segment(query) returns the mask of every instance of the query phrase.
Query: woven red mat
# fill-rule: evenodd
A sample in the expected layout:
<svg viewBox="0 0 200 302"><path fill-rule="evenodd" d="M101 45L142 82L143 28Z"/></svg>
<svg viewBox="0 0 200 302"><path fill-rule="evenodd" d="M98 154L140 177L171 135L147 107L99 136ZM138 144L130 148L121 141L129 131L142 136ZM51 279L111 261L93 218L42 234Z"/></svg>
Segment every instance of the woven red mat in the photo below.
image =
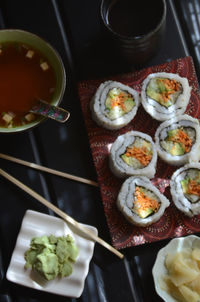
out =
<svg viewBox="0 0 200 302"><path fill-rule="evenodd" d="M136 130L144 132L154 137L156 129L160 123L147 114L141 105L134 119L125 127L116 131L110 131L100 127L92 120L89 105L91 99L99 85L106 80L115 80L130 86L140 92L142 82L150 73L159 72L163 72L176 73L183 77L187 78L192 89L190 102L185 113L200 119L200 96L198 83L192 59L191 57L185 57L160 65L147 68L136 72L113 76L109 78L104 78L100 80L91 80L83 81L78 84L79 95L83 114L87 130L92 154L97 173L101 194L104 209L113 244L118 249L120 249L170 238L182 236L200 231L200 215L191 218L187 217L174 207L169 190L169 179L176 168L165 163L159 159L157 165L157 173L152 181L169 199L171 203L159 221L148 227L136 227L129 223L118 210L116 204L116 199L121 186L124 180L119 179L114 176L109 169L108 160L109 149L111 145L119 135L131 130Z"/></svg>

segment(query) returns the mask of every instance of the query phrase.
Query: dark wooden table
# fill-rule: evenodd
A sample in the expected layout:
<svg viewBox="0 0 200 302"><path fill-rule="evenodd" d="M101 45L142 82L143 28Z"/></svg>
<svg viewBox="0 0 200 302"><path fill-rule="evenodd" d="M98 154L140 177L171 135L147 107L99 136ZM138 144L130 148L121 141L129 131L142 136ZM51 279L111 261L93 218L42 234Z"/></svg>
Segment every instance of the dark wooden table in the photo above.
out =
<svg viewBox="0 0 200 302"><path fill-rule="evenodd" d="M77 90L77 84L78 80L97 78L127 71L132 68L117 65L105 50L106 40L102 32L99 15L100 0L46 0L24 1L0 0L0 28L17 28L26 30L39 35L45 39L57 49L63 59L67 76L67 84L62 106L71 112L70 120L66 124L62 125L50 120L46 121L36 128L30 131L13 135L0 135L0 152L89 179L97 180L89 146L88 138L81 111ZM125 250L125 260L121 260L97 244L90 267L83 294L78 300L85 302L105 302L162 301L155 293L151 271L157 252L167 241ZM99 189L87 185L38 172L0 159L1 168L19 179L64 211L71 215L80 222L90 224L98 228L100 237L111 243L110 236L102 205ZM45 293L17 285L6 280L6 273L25 211L30 209L53 215L54 214L31 197L4 179L0 177L0 302L76 301L77 300ZM144 67L166 62L189 54L193 55L198 70L198 58L194 50L194 46L188 33L191 29L184 11L189 2L193 5L195 1L173 1L167 0L167 24L164 42L158 54L149 62Z"/></svg>

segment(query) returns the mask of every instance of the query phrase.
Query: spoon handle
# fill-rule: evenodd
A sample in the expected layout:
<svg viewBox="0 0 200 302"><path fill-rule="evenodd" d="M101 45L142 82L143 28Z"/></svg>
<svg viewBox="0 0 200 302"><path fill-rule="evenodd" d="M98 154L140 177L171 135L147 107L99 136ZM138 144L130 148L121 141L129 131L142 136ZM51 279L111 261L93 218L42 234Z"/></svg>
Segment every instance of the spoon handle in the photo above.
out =
<svg viewBox="0 0 200 302"><path fill-rule="evenodd" d="M37 104L30 110L30 112L41 115L45 117L53 119L59 122L63 123L67 121L70 115L70 114L68 111L56 106L54 106L42 100L39 100Z"/></svg>

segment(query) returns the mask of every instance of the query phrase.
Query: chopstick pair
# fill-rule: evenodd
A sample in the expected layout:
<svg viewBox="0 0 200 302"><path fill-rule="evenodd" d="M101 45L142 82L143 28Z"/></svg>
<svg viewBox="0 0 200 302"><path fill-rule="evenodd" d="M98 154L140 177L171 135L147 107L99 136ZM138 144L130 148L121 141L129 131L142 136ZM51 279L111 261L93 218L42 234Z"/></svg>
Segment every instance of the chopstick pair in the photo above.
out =
<svg viewBox="0 0 200 302"><path fill-rule="evenodd" d="M87 229L87 230L69 215L62 211L44 198L36 192L6 172L2 169L0 169L0 175L1 175L23 190L29 194L44 205L50 209L54 212L64 220L75 227L75 229L76 229L83 233L88 238L98 243L113 253L121 259L123 259L124 255L118 251L102 239L99 237L95 235ZM2 155L1 153L1 158L3 158Z"/></svg>
<svg viewBox="0 0 200 302"><path fill-rule="evenodd" d="M52 174L63 177L69 179L87 184L98 187L99 186L98 183L88 179L80 177L70 174L66 173L53 169L33 163L16 158L5 154L0 153L0 158L8 160L32 168Z"/></svg>

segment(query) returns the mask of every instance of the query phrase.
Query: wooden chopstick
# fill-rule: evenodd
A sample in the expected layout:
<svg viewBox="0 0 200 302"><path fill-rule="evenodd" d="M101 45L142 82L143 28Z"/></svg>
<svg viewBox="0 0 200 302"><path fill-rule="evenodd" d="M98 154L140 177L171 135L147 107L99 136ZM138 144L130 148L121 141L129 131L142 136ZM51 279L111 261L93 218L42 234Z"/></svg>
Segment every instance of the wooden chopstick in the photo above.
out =
<svg viewBox="0 0 200 302"><path fill-rule="evenodd" d="M87 184L98 187L99 186L98 183L91 180L76 176L56 170L43 166L33 163L16 158L5 154L0 153L0 158L4 159L20 164L42 171L59 176L69 179Z"/></svg>
<svg viewBox="0 0 200 302"><path fill-rule="evenodd" d="M124 255L122 254L102 239L99 237L93 234L90 230L86 229L70 216L55 206L40 195L24 184L6 172L4 170L0 169L0 175L1 175L23 190L53 211L59 216L67 222L75 227L75 229L79 230L80 231L90 239L96 242L97 242L106 248L111 252L113 253L121 259L123 259Z"/></svg>

